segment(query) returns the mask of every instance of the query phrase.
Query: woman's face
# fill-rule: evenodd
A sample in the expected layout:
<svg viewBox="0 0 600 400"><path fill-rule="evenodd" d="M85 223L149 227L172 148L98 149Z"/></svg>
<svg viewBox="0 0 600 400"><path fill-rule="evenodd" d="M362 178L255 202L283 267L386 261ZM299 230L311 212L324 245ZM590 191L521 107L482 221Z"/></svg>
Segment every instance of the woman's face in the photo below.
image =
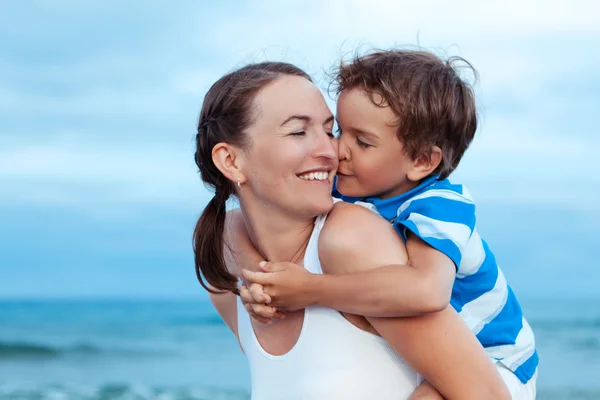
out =
<svg viewBox="0 0 600 400"><path fill-rule="evenodd" d="M333 204L331 194L332 184L338 163L336 139L332 135L334 119L319 89L307 79L296 76L282 76L261 90L254 101L255 113L255 122L248 130L250 146L244 153L244 163L243 172L246 178L245 186L262 205L288 214L310 217L329 211Z"/></svg>

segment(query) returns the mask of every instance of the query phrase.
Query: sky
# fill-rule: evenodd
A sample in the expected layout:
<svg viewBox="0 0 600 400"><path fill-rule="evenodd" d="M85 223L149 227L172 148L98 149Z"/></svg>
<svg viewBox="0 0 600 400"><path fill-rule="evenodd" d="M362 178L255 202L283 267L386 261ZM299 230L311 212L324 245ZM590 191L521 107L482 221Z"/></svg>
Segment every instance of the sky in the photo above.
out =
<svg viewBox="0 0 600 400"><path fill-rule="evenodd" d="M195 221L212 194L203 187L193 161L195 126L205 92L218 77L244 63L274 59L295 63L311 74L324 89L326 72L344 56L374 47L419 46L447 56L459 55L472 62L479 74L476 89L481 122L477 137L452 179L467 185L477 202L480 229L496 253L515 291L531 296L576 295L595 292L600 273L595 267L600 221L600 170L595 163L600 139L597 117L600 106L600 6L591 1L336 1L279 2L274 0L205 2L32 0L6 3L0 16L0 297L190 297L205 296L195 278L190 238ZM327 97L334 111L335 98Z"/></svg>

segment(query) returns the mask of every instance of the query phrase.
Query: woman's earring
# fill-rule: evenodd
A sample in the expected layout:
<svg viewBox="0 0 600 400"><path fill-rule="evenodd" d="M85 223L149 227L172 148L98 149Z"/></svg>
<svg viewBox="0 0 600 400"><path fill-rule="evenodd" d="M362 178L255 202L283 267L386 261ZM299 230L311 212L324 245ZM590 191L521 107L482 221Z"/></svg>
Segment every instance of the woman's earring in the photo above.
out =
<svg viewBox="0 0 600 400"><path fill-rule="evenodd" d="M240 190L241 188L241 186L240 179L238 176L237 181L237 185Z"/></svg>

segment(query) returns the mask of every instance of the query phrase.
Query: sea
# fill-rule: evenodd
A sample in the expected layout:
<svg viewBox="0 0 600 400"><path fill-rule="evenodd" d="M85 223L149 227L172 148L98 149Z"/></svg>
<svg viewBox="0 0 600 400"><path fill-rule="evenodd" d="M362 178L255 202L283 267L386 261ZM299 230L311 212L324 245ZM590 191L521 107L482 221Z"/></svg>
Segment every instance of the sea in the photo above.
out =
<svg viewBox="0 0 600 400"><path fill-rule="evenodd" d="M234 337L218 316L208 300L72 300L0 300L0 400L19 400L241 400L250 398L250 381L247 362ZM553 299L522 299L523 307L535 332L541 360L538 385L538 399L558 400L569 399L600 399L600 298Z"/></svg>

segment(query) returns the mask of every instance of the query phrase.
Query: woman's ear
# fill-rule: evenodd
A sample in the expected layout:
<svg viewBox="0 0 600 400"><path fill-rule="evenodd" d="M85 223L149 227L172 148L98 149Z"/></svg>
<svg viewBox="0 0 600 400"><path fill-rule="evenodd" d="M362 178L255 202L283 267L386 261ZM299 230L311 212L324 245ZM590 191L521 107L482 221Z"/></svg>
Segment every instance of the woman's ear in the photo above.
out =
<svg viewBox="0 0 600 400"><path fill-rule="evenodd" d="M424 154L419 156L413 161L413 165L411 169L407 175L410 180L414 182L417 182L428 176L436 170L442 161L443 155L441 149L437 146L433 146L430 150L429 154Z"/></svg>
<svg viewBox="0 0 600 400"><path fill-rule="evenodd" d="M224 142L220 142L213 147L212 152L212 158L213 162L217 168L226 178L235 183L239 182L243 184L246 180L244 175L241 170L243 163L243 157L240 149L234 146Z"/></svg>

